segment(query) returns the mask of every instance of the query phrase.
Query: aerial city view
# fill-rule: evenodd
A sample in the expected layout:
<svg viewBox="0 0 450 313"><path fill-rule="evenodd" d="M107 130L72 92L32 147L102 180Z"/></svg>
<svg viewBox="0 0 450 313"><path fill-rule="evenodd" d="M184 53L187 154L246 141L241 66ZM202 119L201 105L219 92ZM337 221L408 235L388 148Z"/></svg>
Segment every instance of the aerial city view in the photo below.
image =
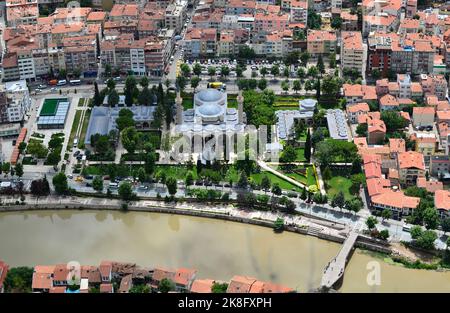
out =
<svg viewBox="0 0 450 313"><path fill-rule="evenodd" d="M204 294L291 293L450 293L450 2L417 0L8 0L0 2L0 293L141 293Z"/></svg>

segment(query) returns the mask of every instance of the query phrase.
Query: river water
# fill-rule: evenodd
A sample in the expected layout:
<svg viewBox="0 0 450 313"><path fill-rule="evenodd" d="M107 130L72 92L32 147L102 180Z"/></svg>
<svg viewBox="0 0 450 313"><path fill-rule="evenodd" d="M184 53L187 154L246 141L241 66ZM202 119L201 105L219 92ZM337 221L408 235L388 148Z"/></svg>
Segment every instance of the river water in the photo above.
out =
<svg viewBox="0 0 450 313"><path fill-rule="evenodd" d="M23 213L0 213L0 258L12 266L62 263L74 260L84 264L97 265L102 260L110 260L136 263L142 266L192 267L198 269L198 277L228 280L234 275L246 275L283 284L304 292L320 285L322 271L329 260L338 253L340 245L313 237L286 232L275 234L271 229L262 227L213 219L143 212L77 211L38 211ZM347 292L405 291L410 292L432 291L441 292L450 292L450 272L440 272L421 270L412 270L389 264L362 251L356 249L348 265L340 291ZM379 266L376 277L374 286L369 286L366 278L371 269L367 269L368 264L372 265L376 260L375 267Z"/></svg>

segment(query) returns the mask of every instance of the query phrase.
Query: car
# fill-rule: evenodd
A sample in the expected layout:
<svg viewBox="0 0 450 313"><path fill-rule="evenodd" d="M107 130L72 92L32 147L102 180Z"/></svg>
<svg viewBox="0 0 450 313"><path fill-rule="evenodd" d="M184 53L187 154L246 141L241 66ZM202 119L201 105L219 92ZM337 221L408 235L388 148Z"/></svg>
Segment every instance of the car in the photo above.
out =
<svg viewBox="0 0 450 313"><path fill-rule="evenodd" d="M78 150L74 152L76 153L73 154L74 157L78 157L76 156L80 155L81 151Z"/></svg>
<svg viewBox="0 0 450 313"><path fill-rule="evenodd" d="M85 175L85 179L89 179L90 180L94 178L93 175Z"/></svg>
<svg viewBox="0 0 450 313"><path fill-rule="evenodd" d="M68 174L67 176L69 179L73 179L73 175L72 174Z"/></svg>
<svg viewBox="0 0 450 313"><path fill-rule="evenodd" d="M59 89L55 87L52 87L50 90L50 91L55 92Z"/></svg>
<svg viewBox="0 0 450 313"><path fill-rule="evenodd" d="M86 187L92 187L92 184L90 183L86 183Z"/></svg>
<svg viewBox="0 0 450 313"><path fill-rule="evenodd" d="M77 160L81 160L82 159L82 155L81 154L77 156L76 157Z"/></svg>
<svg viewBox="0 0 450 313"><path fill-rule="evenodd" d="M38 88L40 89L44 89L47 88L47 85L43 84L39 84Z"/></svg>
<svg viewBox="0 0 450 313"><path fill-rule="evenodd" d="M34 92L38 93L42 92L42 90L38 88L34 90L36 91Z"/></svg>

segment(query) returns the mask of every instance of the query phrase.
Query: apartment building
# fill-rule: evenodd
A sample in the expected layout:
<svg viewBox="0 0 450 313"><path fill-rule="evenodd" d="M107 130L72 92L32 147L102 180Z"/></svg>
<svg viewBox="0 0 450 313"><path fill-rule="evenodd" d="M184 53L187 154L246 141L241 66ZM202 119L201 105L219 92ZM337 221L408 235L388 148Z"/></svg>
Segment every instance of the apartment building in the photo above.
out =
<svg viewBox="0 0 450 313"><path fill-rule="evenodd" d="M425 96L434 95L441 101L446 99L447 92L448 88L448 84L446 79L444 75L434 75L420 74L420 82L423 92Z"/></svg>
<svg viewBox="0 0 450 313"><path fill-rule="evenodd" d="M23 121L26 113L30 110L31 104L31 97L30 99L28 88L25 80L21 80L17 81L13 81L4 83L4 85L0 85L0 123L12 123L19 122Z"/></svg>
<svg viewBox="0 0 450 313"><path fill-rule="evenodd" d="M376 101L377 99L376 87L374 86L355 84L354 85L348 84L343 84L343 95L346 100L347 104L352 104L362 102L372 101Z"/></svg>
<svg viewBox="0 0 450 313"><path fill-rule="evenodd" d="M400 182L404 185L409 186L414 186L417 182L417 178L421 177L425 177L425 165L424 158L423 154L417 152L411 151L406 151L408 152L399 153L397 158L399 175Z"/></svg>
<svg viewBox="0 0 450 313"><path fill-rule="evenodd" d="M346 31L358 31L358 18L357 14L350 14L352 13L346 11L342 11L340 14L340 15L342 22L341 30Z"/></svg>
<svg viewBox="0 0 450 313"><path fill-rule="evenodd" d="M319 54L325 54L325 55L336 52L336 33L333 31L314 30L310 29L309 28L307 36L307 50L313 57Z"/></svg>
<svg viewBox="0 0 450 313"><path fill-rule="evenodd" d="M165 13L165 27L169 29L174 29L176 34L180 33L184 23L184 21L186 17L185 6L178 4L173 3L168 6L167 6Z"/></svg>
<svg viewBox="0 0 450 313"><path fill-rule="evenodd" d="M20 25L32 25L36 24L39 16L38 1L36 0L6 0L6 22L9 27L16 27Z"/></svg>
<svg viewBox="0 0 450 313"><path fill-rule="evenodd" d="M307 21L308 1L296 0L291 0L290 2L290 6L289 10L290 14L290 21L293 22L303 23L303 24L307 25Z"/></svg>
<svg viewBox="0 0 450 313"><path fill-rule="evenodd" d="M361 73L363 68L364 58L364 48L361 33L359 32L355 32L343 31L341 34L341 65L343 70L356 70Z"/></svg>
<svg viewBox="0 0 450 313"><path fill-rule="evenodd" d="M184 48L186 57L197 58L201 56L205 56L210 55L214 56L217 52L217 30L213 28L205 29L190 28L186 31L184 43Z"/></svg>
<svg viewBox="0 0 450 313"><path fill-rule="evenodd" d="M256 1L252 0L229 0L226 6L225 5L226 14L233 15L238 15L247 14L254 15L256 11Z"/></svg>

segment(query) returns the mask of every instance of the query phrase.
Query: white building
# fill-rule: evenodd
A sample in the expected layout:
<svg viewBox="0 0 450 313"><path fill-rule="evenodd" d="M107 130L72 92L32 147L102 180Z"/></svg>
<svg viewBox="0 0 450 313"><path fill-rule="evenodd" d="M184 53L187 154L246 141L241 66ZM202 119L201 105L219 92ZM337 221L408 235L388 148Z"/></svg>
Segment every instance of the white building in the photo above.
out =
<svg viewBox="0 0 450 313"><path fill-rule="evenodd" d="M6 82L4 87L7 95L8 101L7 114L8 118L8 122L19 122L23 120L26 113L30 110L31 104L31 97L30 99L28 88L25 80L19 80L21 81Z"/></svg>

